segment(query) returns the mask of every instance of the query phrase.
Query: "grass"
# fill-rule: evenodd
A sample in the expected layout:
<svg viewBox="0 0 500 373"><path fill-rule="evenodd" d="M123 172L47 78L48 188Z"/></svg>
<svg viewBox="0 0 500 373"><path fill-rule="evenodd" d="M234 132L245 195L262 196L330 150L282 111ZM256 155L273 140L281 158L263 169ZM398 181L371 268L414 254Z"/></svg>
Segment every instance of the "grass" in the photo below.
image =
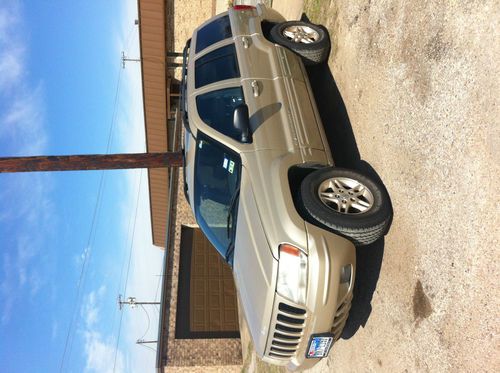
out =
<svg viewBox="0 0 500 373"><path fill-rule="evenodd" d="M337 20L338 14L338 4L336 0L304 0L304 12L311 22L322 25L328 28L331 40L332 50L329 59L330 60L334 59L338 48L338 40L337 38L339 25Z"/></svg>
<svg viewBox="0 0 500 373"><path fill-rule="evenodd" d="M322 18L324 14L323 9L325 3L329 3L329 1L321 0L305 0L304 3L304 12L309 18L312 22L317 23L324 23Z"/></svg>
<svg viewBox="0 0 500 373"><path fill-rule="evenodd" d="M304 12L312 22L319 24L325 24L328 18L327 13L330 4L330 0L304 0Z"/></svg>

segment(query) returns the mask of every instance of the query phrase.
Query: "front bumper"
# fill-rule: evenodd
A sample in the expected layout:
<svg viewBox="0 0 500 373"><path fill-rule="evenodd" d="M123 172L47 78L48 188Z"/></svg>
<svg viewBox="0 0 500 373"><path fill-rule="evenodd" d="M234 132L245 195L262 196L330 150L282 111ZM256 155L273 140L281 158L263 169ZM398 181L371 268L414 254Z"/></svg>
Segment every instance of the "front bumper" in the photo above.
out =
<svg viewBox="0 0 500 373"><path fill-rule="evenodd" d="M311 359L306 358L307 349L309 344L310 336L314 334L333 333L335 341L339 338L346 322L350 308L355 277L356 263L355 247L351 242L341 237L310 224L306 223L306 227L308 235L308 285L306 305L297 305L276 294L273 312L265 354L263 360L272 364L287 365L289 370L308 369L315 365L320 359L315 358ZM351 266L351 272L350 281L345 282L345 275L341 269L346 266ZM343 276L344 282L340 282Z"/></svg>

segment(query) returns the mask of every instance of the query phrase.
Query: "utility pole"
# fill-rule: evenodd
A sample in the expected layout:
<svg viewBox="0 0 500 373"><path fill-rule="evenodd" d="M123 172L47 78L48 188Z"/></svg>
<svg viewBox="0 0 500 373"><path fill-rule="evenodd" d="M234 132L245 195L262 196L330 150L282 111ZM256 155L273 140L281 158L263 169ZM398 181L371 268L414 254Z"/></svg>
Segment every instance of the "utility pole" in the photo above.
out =
<svg viewBox="0 0 500 373"><path fill-rule="evenodd" d="M147 58L149 57L143 58L132 58L126 57L124 52L122 52L121 63L122 61L122 67L124 70L127 61L128 62L140 62L144 60L149 61L154 61L157 59ZM175 69L183 66L183 64L182 63L163 61L159 60L157 61L166 64L167 69ZM183 54L179 52L167 52L166 56L167 58L171 58L182 57Z"/></svg>
<svg viewBox="0 0 500 373"><path fill-rule="evenodd" d="M125 63L128 62L139 62L142 60L139 58L129 58L125 56L125 52L122 51L122 55L121 59L122 63L122 67L124 70L125 66Z"/></svg>
<svg viewBox="0 0 500 373"><path fill-rule="evenodd" d="M119 309L122 310L124 304L125 305L129 305L133 308L137 307L139 305L158 305L162 304L159 302L138 302L135 297L128 297L127 300L122 300L122 295L119 295L118 300Z"/></svg>
<svg viewBox="0 0 500 373"><path fill-rule="evenodd" d="M151 343L151 344L159 342L156 340L148 340L138 339L136 342L136 344L147 344Z"/></svg>
<svg viewBox="0 0 500 373"><path fill-rule="evenodd" d="M0 158L0 173L47 171L95 170L123 169L144 168L153 168L176 167L182 166L183 162L182 152L164 152L162 153L141 153L119 154L76 155L60 156L41 156L19 157L8 157Z"/></svg>

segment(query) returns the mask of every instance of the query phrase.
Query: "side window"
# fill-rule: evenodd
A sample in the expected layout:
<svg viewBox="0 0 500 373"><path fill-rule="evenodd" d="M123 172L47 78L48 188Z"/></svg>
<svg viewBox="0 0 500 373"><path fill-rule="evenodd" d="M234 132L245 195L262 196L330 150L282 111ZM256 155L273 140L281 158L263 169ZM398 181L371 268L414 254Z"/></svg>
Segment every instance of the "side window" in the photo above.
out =
<svg viewBox="0 0 500 373"><path fill-rule="evenodd" d="M243 93L241 87L233 87L209 92L198 96L196 99L197 109L201 119L208 125L221 133L238 141L240 141L241 136L240 132L233 127L233 112L235 107L245 103Z"/></svg>
<svg viewBox="0 0 500 373"><path fill-rule="evenodd" d="M219 18L208 24L198 31L197 35L196 44L196 53L198 53L207 47L215 43L230 37L232 37L232 33L228 14L226 16Z"/></svg>
<svg viewBox="0 0 500 373"><path fill-rule="evenodd" d="M195 88L199 88L214 82L240 77L239 69L236 57L236 53L234 44L230 44L209 53L200 58L195 61Z"/></svg>

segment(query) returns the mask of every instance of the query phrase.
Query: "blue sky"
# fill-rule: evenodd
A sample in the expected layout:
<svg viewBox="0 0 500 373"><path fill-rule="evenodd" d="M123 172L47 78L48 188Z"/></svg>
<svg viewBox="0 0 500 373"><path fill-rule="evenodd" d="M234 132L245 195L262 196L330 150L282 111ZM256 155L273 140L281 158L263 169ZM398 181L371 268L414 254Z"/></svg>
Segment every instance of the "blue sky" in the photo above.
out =
<svg viewBox="0 0 500 373"><path fill-rule="evenodd" d="M62 366L64 372L123 372L154 371L155 352L134 343L138 338L157 339L158 311L153 307L124 310L119 342L117 338L121 315L116 306L116 299L119 293L142 300L159 299L158 285L160 278L163 252L151 244L146 172L132 171L45 173L0 175L0 327L2 340L0 344L0 372L58 372ZM138 57L138 44L136 0L95 0L82 2L1 0L0 5L0 156L52 154L72 154L145 151L139 64L131 62L121 71L120 56L122 49L131 57Z"/></svg>

